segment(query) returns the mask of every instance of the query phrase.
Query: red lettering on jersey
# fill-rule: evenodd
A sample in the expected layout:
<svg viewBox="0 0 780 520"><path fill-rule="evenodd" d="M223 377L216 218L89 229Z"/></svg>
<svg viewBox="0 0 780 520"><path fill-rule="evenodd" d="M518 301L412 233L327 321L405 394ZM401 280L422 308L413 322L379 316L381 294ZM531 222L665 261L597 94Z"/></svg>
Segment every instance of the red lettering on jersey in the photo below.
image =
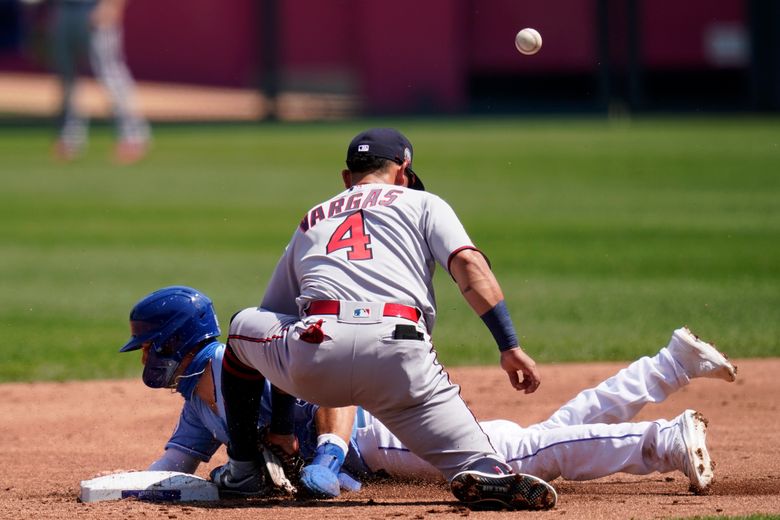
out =
<svg viewBox="0 0 780 520"><path fill-rule="evenodd" d="M319 206L310 212L310 227L314 227L319 220L325 220L325 215L322 206Z"/></svg>
<svg viewBox="0 0 780 520"><path fill-rule="evenodd" d="M367 197L363 202L362 209L365 209L376 205L378 201L380 193L381 193L381 189L374 189L370 191Z"/></svg>
<svg viewBox="0 0 780 520"><path fill-rule="evenodd" d="M330 254L341 249L347 249L347 259L351 261L365 260L369 260L373 258L373 251L368 247L371 243L371 236L366 233L363 212L359 210L347 217L336 229L332 235L326 247L327 254Z"/></svg>
<svg viewBox="0 0 780 520"><path fill-rule="evenodd" d="M344 203L344 198L340 198L331 202L329 208L327 217L329 218L342 212L342 207Z"/></svg>
<svg viewBox="0 0 780 520"><path fill-rule="evenodd" d="M400 190L389 190L385 195L383 199L378 203L381 205L388 206L392 204L396 199L399 195L404 192Z"/></svg>
<svg viewBox="0 0 780 520"><path fill-rule="evenodd" d="M360 208L360 203L364 192L358 192L349 197L345 210L346 211L358 209Z"/></svg>

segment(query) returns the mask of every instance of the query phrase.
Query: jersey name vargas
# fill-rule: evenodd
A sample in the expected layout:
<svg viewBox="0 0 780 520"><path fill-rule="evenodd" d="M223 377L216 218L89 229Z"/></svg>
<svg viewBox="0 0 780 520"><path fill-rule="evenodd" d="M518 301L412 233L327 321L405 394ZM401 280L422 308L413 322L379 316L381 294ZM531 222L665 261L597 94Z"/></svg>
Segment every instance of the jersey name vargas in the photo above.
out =
<svg viewBox="0 0 780 520"><path fill-rule="evenodd" d="M357 210L369 208L377 205L386 206L392 205L403 191L396 189L391 189L383 193L386 188L376 188L369 191L358 191L332 200L327 203L317 206L308 212L303 218L299 226L302 232L305 232L316 225L319 221L334 217Z"/></svg>

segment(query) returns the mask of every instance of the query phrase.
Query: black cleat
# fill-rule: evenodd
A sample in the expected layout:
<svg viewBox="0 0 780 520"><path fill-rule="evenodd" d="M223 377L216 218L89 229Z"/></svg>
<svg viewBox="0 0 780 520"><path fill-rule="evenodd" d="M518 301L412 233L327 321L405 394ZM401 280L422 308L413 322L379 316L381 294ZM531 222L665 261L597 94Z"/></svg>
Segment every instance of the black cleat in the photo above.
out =
<svg viewBox="0 0 780 520"><path fill-rule="evenodd" d="M450 483L453 495L470 507L477 509L544 510L551 509L557 504L557 494L554 488L543 480L533 476L524 474L510 474L500 475L471 470L457 473Z"/></svg>
<svg viewBox="0 0 780 520"><path fill-rule="evenodd" d="M234 473L230 462L226 464L213 469L210 473L210 479L217 487L221 496L225 497L236 496L258 497L267 495L268 491L263 473L259 470L237 478Z"/></svg>

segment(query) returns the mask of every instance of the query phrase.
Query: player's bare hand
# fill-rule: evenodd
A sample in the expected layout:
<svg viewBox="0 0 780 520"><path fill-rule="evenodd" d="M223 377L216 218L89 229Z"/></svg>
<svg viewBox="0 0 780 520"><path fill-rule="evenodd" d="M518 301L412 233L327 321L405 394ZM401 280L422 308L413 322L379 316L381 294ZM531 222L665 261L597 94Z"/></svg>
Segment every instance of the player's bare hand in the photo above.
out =
<svg viewBox="0 0 780 520"><path fill-rule="evenodd" d="M500 363L502 369L507 372L511 384L516 390L522 391L527 394L532 393L539 387L541 381L535 361L518 346L518 347L501 352Z"/></svg>

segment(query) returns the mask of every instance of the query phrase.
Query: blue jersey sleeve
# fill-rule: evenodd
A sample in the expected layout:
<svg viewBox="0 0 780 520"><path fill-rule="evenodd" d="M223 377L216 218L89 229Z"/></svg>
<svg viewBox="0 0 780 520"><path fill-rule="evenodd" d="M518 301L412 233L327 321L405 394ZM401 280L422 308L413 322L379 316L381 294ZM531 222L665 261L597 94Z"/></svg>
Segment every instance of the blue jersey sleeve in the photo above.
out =
<svg viewBox="0 0 780 520"><path fill-rule="evenodd" d="M199 400L186 401L182 411L179 420L171 437L167 443L164 449L175 449L197 458L207 463L222 443L216 438L214 433L205 425L197 408Z"/></svg>

